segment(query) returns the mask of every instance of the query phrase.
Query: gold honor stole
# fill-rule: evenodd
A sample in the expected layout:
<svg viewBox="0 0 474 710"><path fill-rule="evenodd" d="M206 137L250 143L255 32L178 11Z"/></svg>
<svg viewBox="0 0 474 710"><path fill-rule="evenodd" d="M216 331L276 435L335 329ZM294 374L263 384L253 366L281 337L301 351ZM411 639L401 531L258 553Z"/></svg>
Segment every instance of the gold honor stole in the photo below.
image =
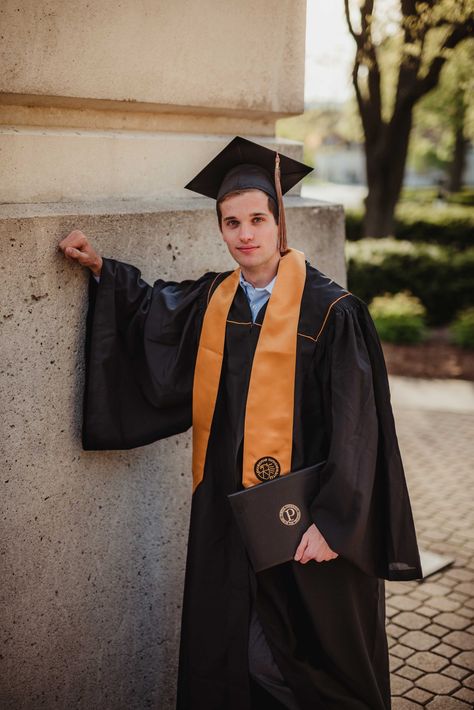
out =
<svg viewBox="0 0 474 710"><path fill-rule="evenodd" d="M280 259L275 283L269 299L252 364L245 414L242 484L245 488L289 472L291 468L297 335L302 295L306 278L305 254L290 248ZM193 424L193 493L203 478L206 454L219 385L223 358L227 317L239 284L240 266L221 282L210 298L204 317L196 361L193 385L192 420Z"/></svg>

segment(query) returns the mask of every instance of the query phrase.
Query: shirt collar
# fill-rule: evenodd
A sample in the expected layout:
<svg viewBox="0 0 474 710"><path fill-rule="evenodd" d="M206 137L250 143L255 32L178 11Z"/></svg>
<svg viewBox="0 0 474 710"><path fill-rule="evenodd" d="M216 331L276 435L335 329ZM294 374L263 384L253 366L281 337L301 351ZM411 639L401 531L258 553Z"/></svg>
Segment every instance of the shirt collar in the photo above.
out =
<svg viewBox="0 0 474 710"><path fill-rule="evenodd" d="M266 291L271 294L276 280L277 275L275 275L271 281L267 285L263 287L254 287L253 285L246 281L241 272L240 273L240 283L245 290L249 287L257 292Z"/></svg>

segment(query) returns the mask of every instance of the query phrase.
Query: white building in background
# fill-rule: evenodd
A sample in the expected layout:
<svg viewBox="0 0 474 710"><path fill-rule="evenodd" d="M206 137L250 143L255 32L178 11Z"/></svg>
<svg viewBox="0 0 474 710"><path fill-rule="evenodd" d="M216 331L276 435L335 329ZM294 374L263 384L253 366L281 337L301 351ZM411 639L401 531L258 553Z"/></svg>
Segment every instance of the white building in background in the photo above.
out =
<svg viewBox="0 0 474 710"><path fill-rule="evenodd" d="M327 139L314 153L314 163L318 179L329 182L350 185L366 185L365 154L362 144L354 142ZM423 187L434 186L445 177L445 171L435 168L422 172L415 170L407 165L405 172L404 185L410 187ZM466 157L466 165L464 173L464 186L474 186L474 148L471 144Z"/></svg>
<svg viewBox="0 0 474 710"><path fill-rule="evenodd" d="M365 157L363 149L360 144L353 142L339 143L332 145L327 143L321 146L314 154L314 164L318 178L329 182L352 185L366 185Z"/></svg>

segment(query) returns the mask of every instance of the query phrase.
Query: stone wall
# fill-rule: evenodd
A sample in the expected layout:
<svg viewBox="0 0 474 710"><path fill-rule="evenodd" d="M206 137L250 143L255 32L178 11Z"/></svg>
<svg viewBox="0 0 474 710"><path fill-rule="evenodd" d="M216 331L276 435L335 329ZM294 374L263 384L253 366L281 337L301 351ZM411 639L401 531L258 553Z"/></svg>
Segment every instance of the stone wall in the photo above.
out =
<svg viewBox="0 0 474 710"><path fill-rule="evenodd" d="M302 145L273 139L276 118L303 112L305 0L242 0L236 4L213 0L74 1L2 1L0 8L0 270L0 403L3 510L1 536L0 651L0 709L5 710L172 710L174 703L183 580L191 489L190 432L133 451L83 452L80 437L82 409L87 272L64 259L56 244L73 229L82 229L104 255L137 265L146 280L196 278L207 270L223 270L235 267L219 234L213 201L193 196L182 186L237 133L300 158ZM339 206L298 198L298 187L286 198L290 245L303 250L312 263L341 283L345 284L343 211Z"/></svg>
<svg viewBox="0 0 474 710"><path fill-rule="evenodd" d="M207 200L200 198L143 207L143 203L80 204L0 206L1 315L2 361L1 369L3 526L1 548L2 607L0 611L3 644L0 680L0 707L4 710L71 709L130 710L173 709L191 484L191 441L190 432L131 451L83 452L80 441L83 382L83 344L88 272L66 260L57 250L57 242L74 228L83 229L102 254L139 266L145 280L195 278L207 270L223 270L235 267L221 238L214 211ZM286 198L290 245L303 250L310 262L344 284L343 209L295 197Z"/></svg>

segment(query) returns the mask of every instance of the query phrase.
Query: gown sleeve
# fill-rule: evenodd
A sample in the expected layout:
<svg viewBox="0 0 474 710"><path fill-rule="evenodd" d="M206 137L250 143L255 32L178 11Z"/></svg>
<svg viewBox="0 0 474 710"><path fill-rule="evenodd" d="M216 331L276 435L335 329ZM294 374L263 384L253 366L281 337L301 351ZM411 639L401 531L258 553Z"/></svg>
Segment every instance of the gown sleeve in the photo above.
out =
<svg viewBox="0 0 474 710"><path fill-rule="evenodd" d="M311 517L332 549L370 575L393 580L417 579L423 577L408 491L394 423L386 366L379 338L366 304L352 294L334 308L327 326L321 362L323 402L329 441L328 455L322 472L320 492L311 503Z"/></svg>
<svg viewBox="0 0 474 710"><path fill-rule="evenodd" d="M215 274L208 272L198 279L179 282L159 280L150 285L141 278L141 272L133 265L104 257L100 280L96 281L90 271L85 344L85 382L83 408L82 445L85 450L126 449L140 446L187 430L192 424L192 389L195 361L208 290Z"/></svg>

